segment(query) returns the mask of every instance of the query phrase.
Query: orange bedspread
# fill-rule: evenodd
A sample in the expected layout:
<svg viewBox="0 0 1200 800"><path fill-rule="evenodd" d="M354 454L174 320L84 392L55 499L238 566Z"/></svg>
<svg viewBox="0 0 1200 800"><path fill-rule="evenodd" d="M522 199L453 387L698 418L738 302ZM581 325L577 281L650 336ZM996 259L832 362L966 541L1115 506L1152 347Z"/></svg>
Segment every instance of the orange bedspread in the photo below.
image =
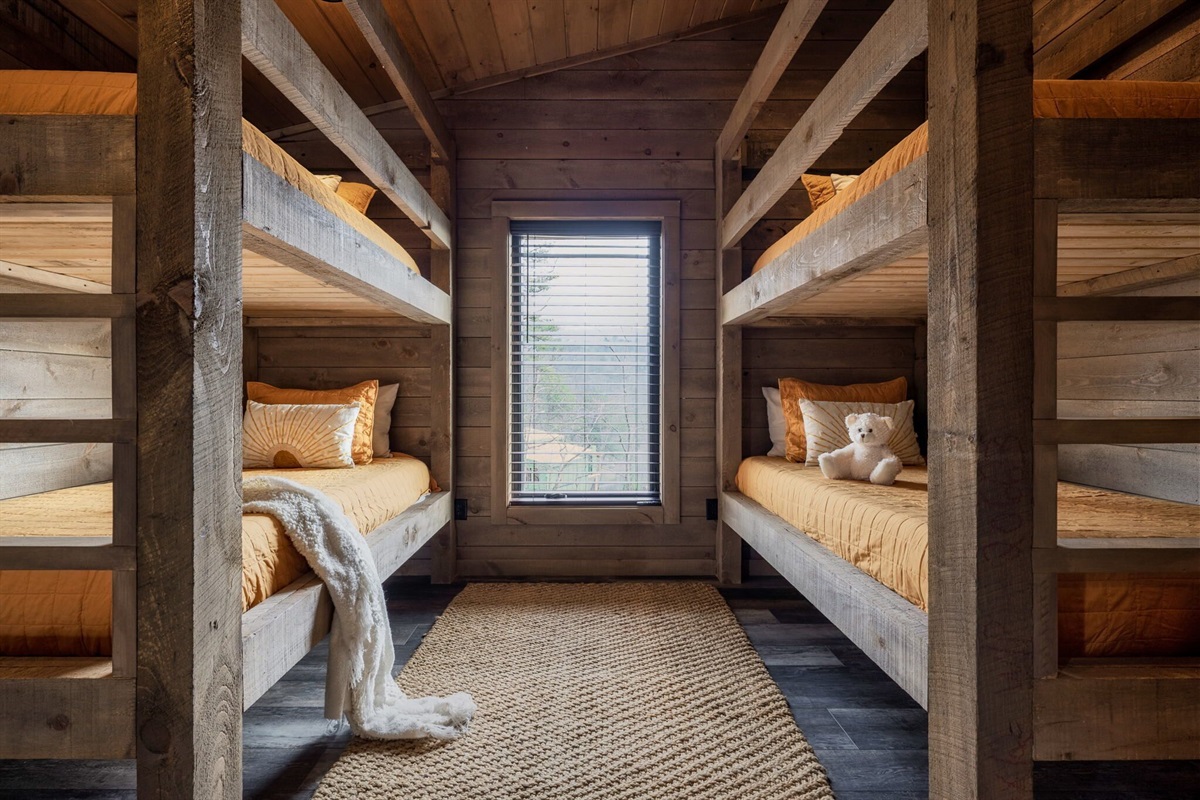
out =
<svg viewBox="0 0 1200 800"><path fill-rule="evenodd" d="M133 115L137 110L136 74L42 70L0 70L0 114L29 115ZM293 187L306 194L415 272L420 271L412 256L381 228L339 196L278 145L247 121L242 120L243 150L277 174Z"/></svg>
<svg viewBox="0 0 1200 800"><path fill-rule="evenodd" d="M111 622L111 580L109 572L81 571L0 571L0 656L97 656L110 654ZM405 510L431 489L428 466L415 458L399 455L351 469L313 470L253 470L246 475L279 475L321 490L338 502L360 530L368 533ZM0 501L0 536L111 536L111 483L82 486ZM306 573L309 568L274 517L246 514L243 518L243 611L255 606Z"/></svg>
<svg viewBox="0 0 1200 800"><path fill-rule="evenodd" d="M894 487L878 486L863 482L826 480L817 468L791 463L780 458L754 457L743 461L737 476L738 490L922 609L927 609L928 583L927 476L926 468L906 467ZM1061 575L1059 583L1060 652L1065 656L1200 656L1200 577L1193 575L1149 574ZM1059 487L1059 526L1061 538L1200 537L1200 507L1063 483Z"/></svg>
<svg viewBox="0 0 1200 800"><path fill-rule="evenodd" d="M1042 118L1200 118L1200 83L1101 80L1097 81L1069 80L1040 80L1034 82L1034 117ZM869 167L850 186L822 205L763 253L752 268L757 272L819 227L847 208L868 195L886 181L928 152L928 123L924 123Z"/></svg>

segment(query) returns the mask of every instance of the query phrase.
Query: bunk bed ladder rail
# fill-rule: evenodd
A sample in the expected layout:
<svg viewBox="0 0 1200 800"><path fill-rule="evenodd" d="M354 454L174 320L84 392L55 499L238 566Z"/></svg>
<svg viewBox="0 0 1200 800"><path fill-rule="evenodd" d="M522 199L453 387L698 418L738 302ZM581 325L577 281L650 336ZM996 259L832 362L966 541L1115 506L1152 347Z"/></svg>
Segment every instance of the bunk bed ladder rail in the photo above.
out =
<svg viewBox="0 0 1200 800"><path fill-rule="evenodd" d="M1142 321L1165 320L1200 321L1200 297L1059 297L1057 283L1058 199L1034 200L1034 308L1033 519L1035 721L1034 756L1039 760L1116 757L1195 758L1197 725L1192 717L1200 689L1200 668L1194 660L1151 664L1145 660L1109 661L1100 659L1061 663L1058 648L1058 580L1060 574L1118 572L1131 573L1200 571L1200 547L1194 539L1058 539L1058 447L1071 444L1160 443L1200 443L1200 418L1068 420L1057 415L1058 324L1073 321ZM1134 726L1102 724L1105 713L1118 704L1146 709Z"/></svg>
<svg viewBox="0 0 1200 800"><path fill-rule="evenodd" d="M0 443L111 443L113 450L112 537L21 537L0 541L1 558L6 569L35 570L91 570L112 572L112 653L110 667L98 658L10 659L12 669L0 668L0 703L11 735L0 735L0 751L7 757L43 757L49 753L68 758L132 758L134 753L134 685L136 666L137 541L135 271L136 201L132 194L112 197L113 224L111 294L0 294L0 318L50 319L109 319L111 346L111 417L107 419L8 418L0 421Z"/></svg>

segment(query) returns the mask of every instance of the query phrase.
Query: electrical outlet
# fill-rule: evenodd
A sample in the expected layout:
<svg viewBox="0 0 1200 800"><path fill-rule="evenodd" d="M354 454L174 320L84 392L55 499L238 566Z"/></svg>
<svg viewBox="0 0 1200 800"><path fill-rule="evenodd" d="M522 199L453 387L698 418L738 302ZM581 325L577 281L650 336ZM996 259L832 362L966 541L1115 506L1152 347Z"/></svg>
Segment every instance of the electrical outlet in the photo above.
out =
<svg viewBox="0 0 1200 800"><path fill-rule="evenodd" d="M469 508L467 499L455 499L454 504L454 516L455 520L467 520Z"/></svg>
<svg viewBox="0 0 1200 800"><path fill-rule="evenodd" d="M718 520L718 500L715 498L706 498L706 519L712 521Z"/></svg>

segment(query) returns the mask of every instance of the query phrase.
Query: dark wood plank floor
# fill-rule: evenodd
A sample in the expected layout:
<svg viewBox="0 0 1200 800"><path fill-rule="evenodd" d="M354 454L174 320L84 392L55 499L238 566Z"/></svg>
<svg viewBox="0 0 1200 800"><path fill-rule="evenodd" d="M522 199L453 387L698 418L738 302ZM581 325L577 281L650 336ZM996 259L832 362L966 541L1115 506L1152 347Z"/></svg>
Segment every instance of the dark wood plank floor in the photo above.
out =
<svg viewBox="0 0 1200 800"><path fill-rule="evenodd" d="M927 797L927 714L791 588L767 582L722 591L793 709L793 714L829 772L839 800L917 800ZM289 800L309 797L350 738L345 726L332 726L321 717L326 650L324 644L305 659L245 714L245 797L249 800ZM1038 765L1035 776L1040 800L1191 800L1200 784L1200 762L1088 763ZM134 779L132 762L0 762L0 797L27 800L132 800ZM436 587L422 579L395 578L387 586L398 665L406 662L434 621L462 587Z"/></svg>

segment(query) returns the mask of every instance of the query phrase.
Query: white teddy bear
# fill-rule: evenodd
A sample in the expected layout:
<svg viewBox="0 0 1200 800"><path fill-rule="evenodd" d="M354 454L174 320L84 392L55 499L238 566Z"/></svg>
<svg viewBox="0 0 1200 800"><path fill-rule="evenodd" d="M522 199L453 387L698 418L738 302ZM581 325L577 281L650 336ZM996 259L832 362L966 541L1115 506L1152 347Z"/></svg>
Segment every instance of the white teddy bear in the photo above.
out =
<svg viewBox="0 0 1200 800"><path fill-rule="evenodd" d="M873 413L850 414L845 421L851 441L850 445L819 456L818 460L821 471L828 479L843 479L866 480L878 485L892 485L902 469L902 463L893 453L887 444L892 427L892 418L879 416Z"/></svg>

